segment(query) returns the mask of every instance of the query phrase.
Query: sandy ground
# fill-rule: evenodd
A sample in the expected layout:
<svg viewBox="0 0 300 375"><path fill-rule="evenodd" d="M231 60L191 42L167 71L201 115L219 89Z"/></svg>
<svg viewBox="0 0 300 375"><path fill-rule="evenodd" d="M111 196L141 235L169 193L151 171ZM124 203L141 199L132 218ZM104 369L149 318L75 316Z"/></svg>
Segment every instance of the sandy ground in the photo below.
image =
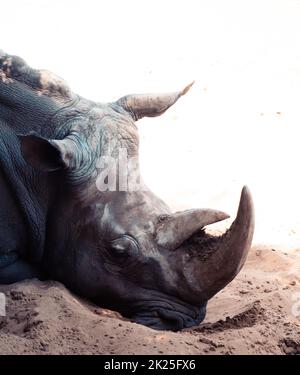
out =
<svg viewBox="0 0 300 375"><path fill-rule="evenodd" d="M255 246L251 250L244 268L235 280L209 302L207 318L199 327L176 333L154 330L129 322L114 312L102 309L87 302L70 293L62 284L53 281L45 282L30 280L8 286L1 286L0 290L6 294L7 302L7 317L0 317L0 354L7 354L300 354L300 248L286 253L278 248L263 246Z"/></svg>

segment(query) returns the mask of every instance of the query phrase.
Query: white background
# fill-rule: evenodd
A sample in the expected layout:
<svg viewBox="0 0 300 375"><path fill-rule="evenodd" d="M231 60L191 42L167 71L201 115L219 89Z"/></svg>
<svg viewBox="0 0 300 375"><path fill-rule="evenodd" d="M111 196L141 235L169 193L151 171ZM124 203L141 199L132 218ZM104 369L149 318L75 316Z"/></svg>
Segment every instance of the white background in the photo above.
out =
<svg viewBox="0 0 300 375"><path fill-rule="evenodd" d="M256 241L292 247L300 247L300 169L299 165L300 89L300 0L153 0L149 1L123 0L96 1L90 0L34 0L0 0L1 18L0 28L1 42L0 48L9 53L20 55L33 67L49 69L66 79L74 91L96 101L111 101L128 93L160 92L181 90L191 80L197 80L192 90L161 118L140 120L142 173L149 186L175 209L203 206L226 210L234 217L241 187L246 183L252 191L256 209L257 224L255 237Z"/></svg>

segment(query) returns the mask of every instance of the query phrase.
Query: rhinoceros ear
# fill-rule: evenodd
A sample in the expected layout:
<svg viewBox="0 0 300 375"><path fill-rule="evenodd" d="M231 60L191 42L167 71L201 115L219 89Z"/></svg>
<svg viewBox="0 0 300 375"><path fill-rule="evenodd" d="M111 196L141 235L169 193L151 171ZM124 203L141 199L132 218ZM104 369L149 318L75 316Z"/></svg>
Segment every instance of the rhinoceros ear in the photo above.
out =
<svg viewBox="0 0 300 375"><path fill-rule="evenodd" d="M21 146L21 151L24 158L30 165L36 169L47 172L55 171L61 169L65 169L70 167L74 154L74 142L68 139L58 140L49 140L45 138L35 135L19 135L20 142Z"/></svg>
<svg viewBox="0 0 300 375"><path fill-rule="evenodd" d="M158 221L156 228L156 240L159 245L170 250L174 250L180 246L183 242L189 238L196 232L205 226L227 219L229 215L221 211L209 209L190 209L183 211L174 213L174 214L162 216Z"/></svg>
<svg viewBox="0 0 300 375"><path fill-rule="evenodd" d="M121 107L131 115L135 121L139 120L143 117L153 117L158 116L162 114L170 107L182 96L186 94L194 83L193 81L192 83L185 87L182 91L164 94L142 94L128 95L121 98L116 102L114 104Z"/></svg>

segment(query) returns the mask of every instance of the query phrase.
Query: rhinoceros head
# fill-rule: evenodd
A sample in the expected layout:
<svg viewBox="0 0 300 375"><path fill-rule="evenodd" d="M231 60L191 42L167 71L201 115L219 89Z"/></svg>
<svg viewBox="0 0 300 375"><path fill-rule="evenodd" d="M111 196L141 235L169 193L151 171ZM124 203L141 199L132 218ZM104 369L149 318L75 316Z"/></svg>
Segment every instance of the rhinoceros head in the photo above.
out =
<svg viewBox="0 0 300 375"><path fill-rule="evenodd" d="M2 79L9 90L18 90L21 86L23 95L15 97L15 105L20 107L21 117L32 124L44 121L44 130L33 125L20 138L23 156L34 169L48 180L52 187L48 200L46 245L42 264L50 276L61 281L77 292L103 306L117 310L134 321L154 328L176 330L199 324L204 318L207 301L230 282L241 269L251 244L254 227L254 215L251 195L245 186L242 191L237 216L230 229L221 236L213 236L205 232L205 227L228 217L224 212L208 209L194 209L172 213L166 204L147 188L140 177L138 158L139 139L136 121L145 116L157 116L163 113L189 90L190 85L181 92L153 95L129 95L111 103L103 104L91 102L72 94L65 84L42 71L31 70L23 61L7 59ZM40 113L33 111L34 104L39 103ZM30 103L26 98L27 90L31 99Z"/></svg>

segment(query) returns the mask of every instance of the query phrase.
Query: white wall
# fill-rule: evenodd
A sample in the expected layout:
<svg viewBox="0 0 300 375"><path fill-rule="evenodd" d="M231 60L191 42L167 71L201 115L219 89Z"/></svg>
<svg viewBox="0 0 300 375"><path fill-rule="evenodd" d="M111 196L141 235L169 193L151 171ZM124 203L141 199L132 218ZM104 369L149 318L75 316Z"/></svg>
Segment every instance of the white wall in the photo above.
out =
<svg viewBox="0 0 300 375"><path fill-rule="evenodd" d="M86 97L100 101L110 101L128 93L171 91L181 89L192 80L196 82L191 92L161 118L140 120L141 156L144 177L150 186L176 209L200 206L209 206L226 210L234 216L241 187L244 183L250 187L255 201L257 222L256 241L282 244L293 247L300 246L300 167L300 142L298 129L300 125L300 0L153 0L149 1L125 0L55 0L1 0L1 48L7 52L20 55L32 66L49 69L66 79L74 90Z"/></svg>

